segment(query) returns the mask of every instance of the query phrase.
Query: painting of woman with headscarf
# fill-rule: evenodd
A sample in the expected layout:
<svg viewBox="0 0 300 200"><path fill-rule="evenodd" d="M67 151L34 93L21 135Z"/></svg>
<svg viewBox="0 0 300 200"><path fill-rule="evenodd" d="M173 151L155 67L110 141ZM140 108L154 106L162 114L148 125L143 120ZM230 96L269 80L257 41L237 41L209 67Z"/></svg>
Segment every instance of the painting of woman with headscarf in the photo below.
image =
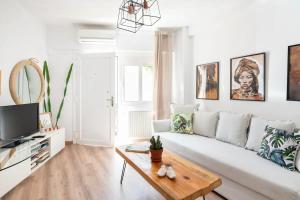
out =
<svg viewBox="0 0 300 200"><path fill-rule="evenodd" d="M265 101L265 53L250 55L231 59L231 100L238 100L261 101Z"/></svg>
<svg viewBox="0 0 300 200"><path fill-rule="evenodd" d="M197 66L196 75L196 97L197 99L201 99L218 100L219 98L219 65L218 61L213 63L203 64Z"/></svg>
<svg viewBox="0 0 300 200"><path fill-rule="evenodd" d="M300 44L298 45L289 46L288 55L288 85L287 100L294 101L300 101Z"/></svg>

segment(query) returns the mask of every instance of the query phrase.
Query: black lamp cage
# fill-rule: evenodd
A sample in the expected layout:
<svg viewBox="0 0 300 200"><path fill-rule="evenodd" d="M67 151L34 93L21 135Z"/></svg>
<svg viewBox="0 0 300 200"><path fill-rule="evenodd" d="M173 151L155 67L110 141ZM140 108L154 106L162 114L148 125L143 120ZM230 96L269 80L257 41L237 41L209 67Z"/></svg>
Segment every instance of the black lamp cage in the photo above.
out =
<svg viewBox="0 0 300 200"><path fill-rule="evenodd" d="M131 32L136 33L143 26L153 26L161 17L158 1L159 0L123 0L121 7L119 9L118 20L117 27L120 29Z"/></svg>

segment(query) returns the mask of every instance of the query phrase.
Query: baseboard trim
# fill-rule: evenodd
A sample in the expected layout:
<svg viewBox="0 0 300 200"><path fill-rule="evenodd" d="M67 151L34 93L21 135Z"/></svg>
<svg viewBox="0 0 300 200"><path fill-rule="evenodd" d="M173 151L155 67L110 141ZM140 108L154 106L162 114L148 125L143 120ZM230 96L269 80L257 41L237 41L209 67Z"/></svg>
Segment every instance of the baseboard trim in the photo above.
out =
<svg viewBox="0 0 300 200"><path fill-rule="evenodd" d="M113 145L107 144L102 141L98 141L85 139L86 140L79 140L78 139L77 144L84 145L92 146L101 147L113 147Z"/></svg>

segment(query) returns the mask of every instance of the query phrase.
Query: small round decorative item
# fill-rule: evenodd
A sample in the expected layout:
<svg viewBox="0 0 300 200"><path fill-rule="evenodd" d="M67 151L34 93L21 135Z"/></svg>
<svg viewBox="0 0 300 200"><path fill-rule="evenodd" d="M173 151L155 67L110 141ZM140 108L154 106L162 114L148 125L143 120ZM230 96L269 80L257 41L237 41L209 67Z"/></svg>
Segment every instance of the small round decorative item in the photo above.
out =
<svg viewBox="0 0 300 200"><path fill-rule="evenodd" d="M160 139L160 135L159 137L158 135L156 139L153 135L152 138L150 140L151 145L150 146L151 161L154 162L160 162L162 161L162 157L163 149L162 144Z"/></svg>

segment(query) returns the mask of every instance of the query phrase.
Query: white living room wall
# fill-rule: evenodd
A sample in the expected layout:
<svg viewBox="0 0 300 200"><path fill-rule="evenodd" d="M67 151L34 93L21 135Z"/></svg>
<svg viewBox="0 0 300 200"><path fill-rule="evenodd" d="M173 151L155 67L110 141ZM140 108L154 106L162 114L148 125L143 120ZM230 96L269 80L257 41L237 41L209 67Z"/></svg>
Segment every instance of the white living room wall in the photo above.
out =
<svg viewBox="0 0 300 200"><path fill-rule="evenodd" d="M174 50L172 68L172 103L179 104L189 104L193 103L193 93L191 89L193 87L193 83L191 82L192 74L190 73L193 69L193 37L189 35L189 27L180 27L173 29L173 48Z"/></svg>
<svg viewBox="0 0 300 200"><path fill-rule="evenodd" d="M52 76L51 84L52 92L53 112L55 116L59 107L65 84L65 79L70 63L74 62L74 73L68 89L68 94L65 100L65 102L59 125L66 128L66 140L70 141L74 139L79 133L80 128L79 124L80 120L79 105L79 96L78 80L80 80L78 69L79 65L79 58L81 53L99 53L116 52L119 57L120 55L120 60L126 59L126 54L137 54L152 53L154 46L154 34L150 32L140 32L136 34L124 32L122 31L117 34L115 46L99 45L84 45L79 43L77 33L78 27L70 24L48 24L47 29L47 42L49 69ZM95 115L90 117L96 117Z"/></svg>
<svg viewBox="0 0 300 200"><path fill-rule="evenodd" d="M300 44L300 14L299 9L300 5L300 1L296 0L283 1L281 0L261 0L259 1L249 1L248 5L244 5L241 9L232 10L229 15L221 16L210 21L210 27L202 27L201 24L193 28L194 40L194 65L218 61L220 62L220 101L198 100L195 99L195 67L192 71L193 77L193 92L195 101L201 103L206 110L231 111L241 113L252 113L270 119L287 119L295 121L298 127L300 127L300 102L294 102L286 101L287 81L287 55L288 45ZM266 102L230 101L230 58L256 53L267 52L266 79Z"/></svg>
<svg viewBox="0 0 300 200"><path fill-rule="evenodd" d="M31 13L26 10L15 0L1 0L0 3L0 70L2 71L1 90L0 101L0 105L9 105L14 103L10 95L9 86L9 79L10 73L15 64L20 60L32 58L37 58L40 62L40 66L46 57L46 29L45 25L41 22Z"/></svg>

